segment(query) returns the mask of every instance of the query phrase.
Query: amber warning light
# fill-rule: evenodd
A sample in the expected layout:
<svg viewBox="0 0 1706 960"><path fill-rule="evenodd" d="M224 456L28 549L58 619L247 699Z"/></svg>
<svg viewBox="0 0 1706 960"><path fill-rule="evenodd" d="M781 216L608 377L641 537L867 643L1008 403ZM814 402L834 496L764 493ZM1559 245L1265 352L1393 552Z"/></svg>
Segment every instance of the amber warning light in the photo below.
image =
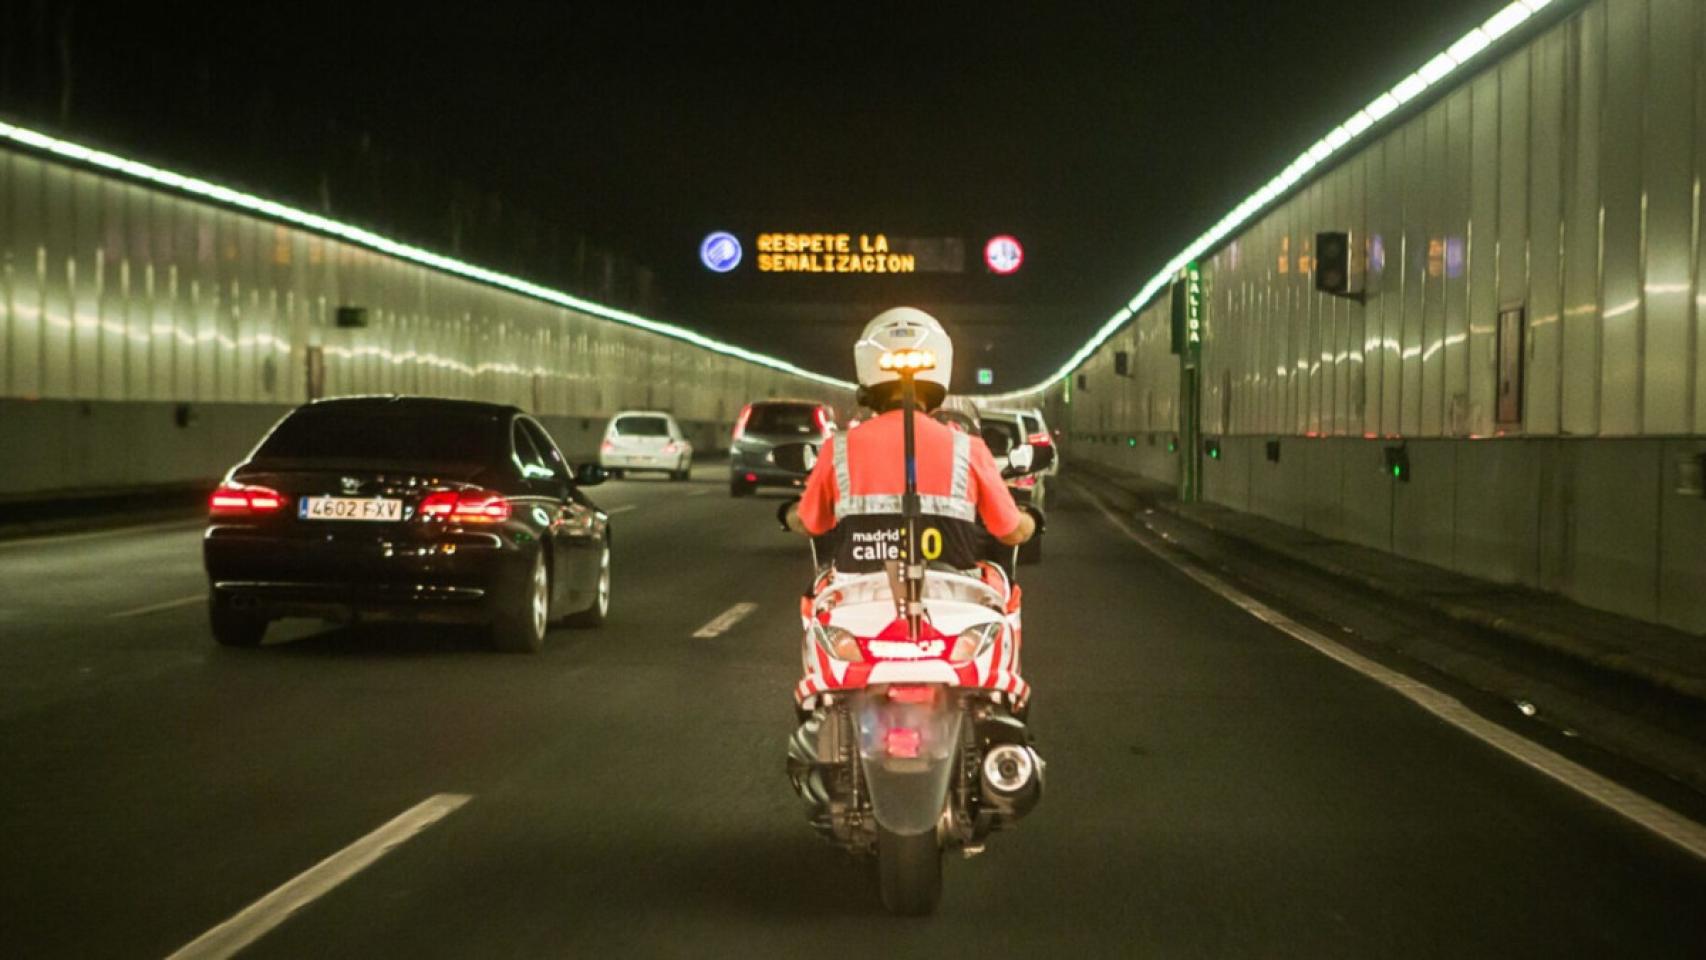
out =
<svg viewBox="0 0 1706 960"><path fill-rule="evenodd" d="M881 370L900 372L915 372L932 369L936 366L936 359L933 351L916 349L885 352L879 359L879 366Z"/></svg>

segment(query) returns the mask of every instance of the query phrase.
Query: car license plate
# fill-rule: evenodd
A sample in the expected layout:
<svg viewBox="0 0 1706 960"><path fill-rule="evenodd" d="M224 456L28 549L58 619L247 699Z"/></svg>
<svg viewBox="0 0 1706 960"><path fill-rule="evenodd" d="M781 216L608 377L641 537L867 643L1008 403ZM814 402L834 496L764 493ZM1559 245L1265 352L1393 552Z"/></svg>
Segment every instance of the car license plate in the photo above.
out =
<svg viewBox="0 0 1706 960"><path fill-rule="evenodd" d="M303 497L299 502L299 518L317 520L370 521L399 521L402 517L402 501L396 499L323 497Z"/></svg>

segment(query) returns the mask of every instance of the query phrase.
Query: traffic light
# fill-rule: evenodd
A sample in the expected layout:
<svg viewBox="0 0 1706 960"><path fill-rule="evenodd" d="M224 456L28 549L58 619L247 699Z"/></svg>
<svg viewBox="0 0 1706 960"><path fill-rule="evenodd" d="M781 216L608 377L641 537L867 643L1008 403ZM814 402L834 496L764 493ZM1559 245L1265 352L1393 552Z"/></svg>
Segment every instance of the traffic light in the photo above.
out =
<svg viewBox="0 0 1706 960"><path fill-rule="evenodd" d="M1314 283L1315 289L1321 292L1338 295L1345 294L1349 291L1350 270L1350 238L1347 232L1322 232L1316 234Z"/></svg>

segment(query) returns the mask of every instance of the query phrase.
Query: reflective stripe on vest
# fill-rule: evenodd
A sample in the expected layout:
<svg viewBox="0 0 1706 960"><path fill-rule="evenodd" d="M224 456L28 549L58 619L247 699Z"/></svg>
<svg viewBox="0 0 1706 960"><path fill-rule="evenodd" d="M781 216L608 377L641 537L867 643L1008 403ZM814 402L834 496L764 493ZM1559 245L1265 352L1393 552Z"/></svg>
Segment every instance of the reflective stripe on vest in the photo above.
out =
<svg viewBox="0 0 1706 960"><path fill-rule="evenodd" d="M971 462L971 440L969 435L955 431L953 438L953 463L949 495L919 494L920 511L926 515L976 522L976 504L968 499ZM834 510L837 520L848 516L899 515L903 512L903 495L897 494L851 495L850 470L847 457L848 433L834 440L832 456L838 495Z"/></svg>

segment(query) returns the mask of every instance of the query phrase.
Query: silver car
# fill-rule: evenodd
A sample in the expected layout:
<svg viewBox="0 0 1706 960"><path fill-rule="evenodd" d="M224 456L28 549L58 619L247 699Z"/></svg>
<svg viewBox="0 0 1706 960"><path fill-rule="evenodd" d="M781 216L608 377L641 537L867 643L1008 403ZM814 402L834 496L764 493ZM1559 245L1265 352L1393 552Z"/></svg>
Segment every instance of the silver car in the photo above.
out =
<svg viewBox="0 0 1706 960"><path fill-rule="evenodd" d="M668 474L671 480L682 481L689 479L693 449L673 416L662 411L626 411L617 414L608 424L600 450L600 463L608 474L620 477L630 471L660 471Z"/></svg>

